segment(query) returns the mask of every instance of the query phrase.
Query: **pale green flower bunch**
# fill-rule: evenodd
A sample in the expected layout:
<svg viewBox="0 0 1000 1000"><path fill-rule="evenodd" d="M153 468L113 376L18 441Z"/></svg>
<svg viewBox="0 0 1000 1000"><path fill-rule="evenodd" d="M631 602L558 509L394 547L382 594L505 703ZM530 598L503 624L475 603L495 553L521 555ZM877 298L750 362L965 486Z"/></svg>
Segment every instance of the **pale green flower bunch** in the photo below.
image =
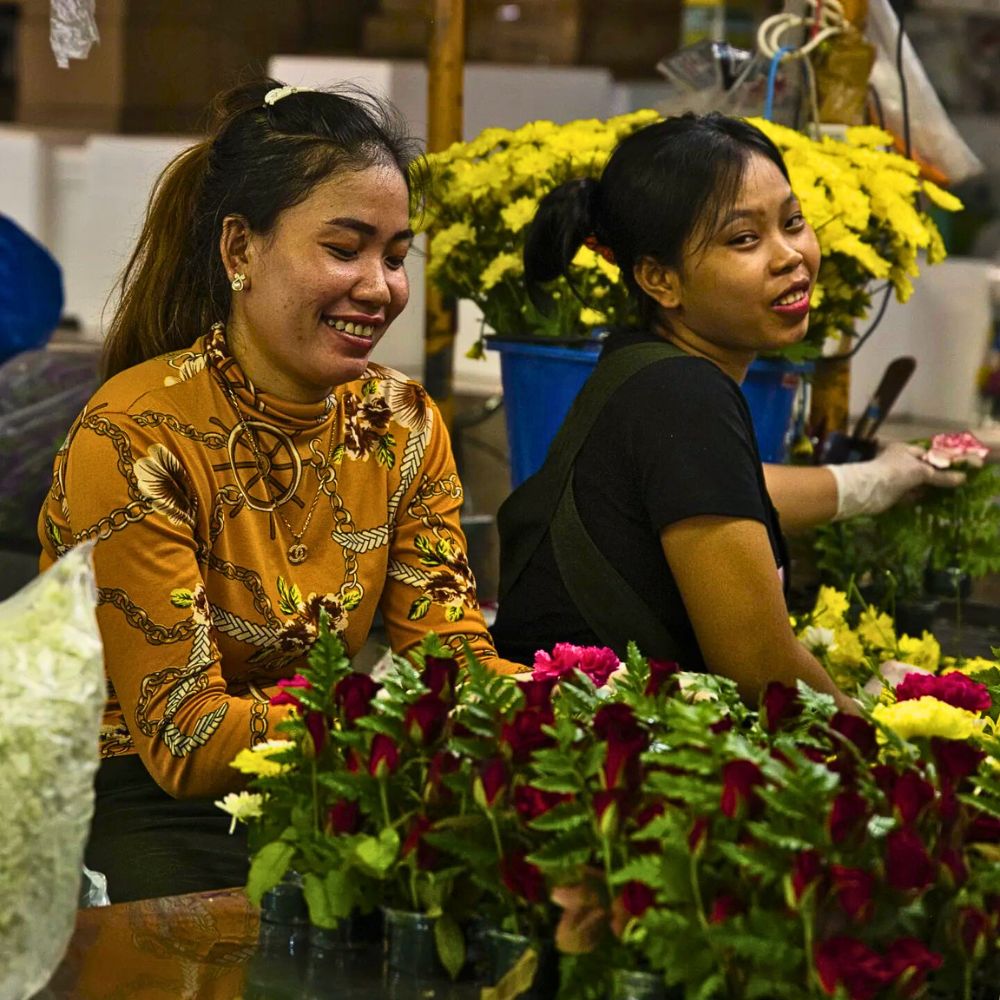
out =
<svg viewBox="0 0 1000 1000"><path fill-rule="evenodd" d="M599 177L612 150L625 136L660 119L656 111L644 110L604 120L589 119L559 125L546 121L532 122L514 131L491 127L470 142L460 143L429 157L432 179L425 225L430 235L428 274L445 296L472 300L482 309L487 326L504 334L583 336L595 326L633 323L634 309L616 266L583 246L572 264L572 289L563 278L552 285L554 310L543 316L529 302L524 285L522 255L526 230L543 195L573 177ZM813 300L814 305L808 338L784 353L800 358L818 355L826 339L854 333L854 323L869 312L873 282L888 281L900 302L909 298L921 251L931 264L946 256L938 229L919 204L920 193L945 210L960 210L960 201L928 181L921 181L917 164L882 147L892 146L889 134L872 127L848 128L844 142L825 137L819 140L760 119L752 119L782 150L805 215L817 232L824 258Z"/></svg>

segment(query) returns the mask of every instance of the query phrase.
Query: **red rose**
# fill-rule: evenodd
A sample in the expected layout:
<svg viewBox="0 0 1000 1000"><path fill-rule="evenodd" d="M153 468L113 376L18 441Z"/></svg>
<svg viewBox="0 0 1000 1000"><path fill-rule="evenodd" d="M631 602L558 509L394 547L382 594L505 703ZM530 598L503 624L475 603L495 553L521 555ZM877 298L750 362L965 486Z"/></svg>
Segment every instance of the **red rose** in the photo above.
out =
<svg viewBox="0 0 1000 1000"><path fill-rule="evenodd" d="M838 794L833 803L828 823L831 840L835 844L840 844L859 828L868 819L868 803L859 793L852 791L845 791Z"/></svg>
<svg viewBox="0 0 1000 1000"><path fill-rule="evenodd" d="M838 902L851 920L864 921L870 916L872 907L872 896L875 877L861 869L834 864L830 866L831 883Z"/></svg>
<svg viewBox="0 0 1000 1000"><path fill-rule="evenodd" d="M850 1000L873 1000L883 987L890 982L880 956L862 942L842 935L817 943L814 954L814 959L823 989L832 996L840 983L844 986Z"/></svg>
<svg viewBox="0 0 1000 1000"><path fill-rule="evenodd" d="M522 898L531 903L542 903L546 897L546 890L544 877L539 869L527 859L525 850L516 850L504 856L500 863L500 875L503 885L514 895Z"/></svg>
<svg viewBox="0 0 1000 1000"><path fill-rule="evenodd" d="M334 700L339 709L341 718L345 728L351 728L356 720L371 713L373 700L381 687L369 675L355 672L347 675L338 682L334 689Z"/></svg>
<svg viewBox="0 0 1000 1000"><path fill-rule="evenodd" d="M519 688L524 695L525 699L524 707L530 709L540 709L551 711L552 705L552 693L556 683L554 678L535 680L525 680L517 682Z"/></svg>
<svg viewBox="0 0 1000 1000"><path fill-rule="evenodd" d="M799 902L808 888L820 878L823 870L822 858L817 850L800 851L795 857L792 865L791 882L795 901Z"/></svg>
<svg viewBox="0 0 1000 1000"><path fill-rule="evenodd" d="M513 761L520 764L528 762L535 750L551 747L554 743L553 737L543 731L543 727L552 725L554 720L551 710L535 709L523 709L516 713L511 722L502 724L500 742L509 748Z"/></svg>
<svg viewBox="0 0 1000 1000"><path fill-rule="evenodd" d="M357 832L360 817L359 804L355 801L341 800L329 807L326 820L326 830L328 834L335 835L353 834Z"/></svg>
<svg viewBox="0 0 1000 1000"><path fill-rule="evenodd" d="M716 897L710 910L708 918L710 924L720 924L744 912L743 903L735 896L723 893Z"/></svg>
<svg viewBox="0 0 1000 1000"><path fill-rule="evenodd" d="M396 744L389 736L380 733L374 736L371 747L368 766L369 773L379 779L383 778L395 772L399 764L399 750Z"/></svg>
<svg viewBox="0 0 1000 1000"><path fill-rule="evenodd" d="M676 680L680 670L680 665L675 662L649 658L648 663L650 674L643 694L649 697L658 696L665 688L668 693L673 693L677 685Z"/></svg>
<svg viewBox="0 0 1000 1000"><path fill-rule="evenodd" d="M950 740L936 737L930 742L943 784L954 785L976 772L982 760L986 757L985 753L964 741Z"/></svg>
<svg viewBox="0 0 1000 1000"><path fill-rule="evenodd" d="M934 879L934 870L932 862L923 843L917 833L911 829L899 829L891 832L886 839L886 876L888 884L899 891L921 890L927 887Z"/></svg>
<svg viewBox="0 0 1000 1000"><path fill-rule="evenodd" d="M455 686L458 674L458 662L452 658L428 656L425 660L424 668L421 674L421 681L429 689L429 693L440 698L449 704L453 703Z"/></svg>
<svg viewBox="0 0 1000 1000"><path fill-rule="evenodd" d="M764 784L764 775L758 766L751 761L741 759L728 762L723 766L722 773L723 786L721 798L721 810L726 817L733 818L752 808L757 802L755 791L757 787Z"/></svg>
<svg viewBox="0 0 1000 1000"><path fill-rule="evenodd" d="M291 692L296 689L303 689L308 690L312 688L311 682L301 674L296 674L291 678L282 678L277 681L278 692L269 699L271 706L291 705L301 712L303 703Z"/></svg>
<svg viewBox="0 0 1000 1000"><path fill-rule="evenodd" d="M513 805L515 810L524 822L529 822L547 812L556 805L571 799L569 793L561 793L542 790L529 785L518 785L513 794Z"/></svg>
<svg viewBox="0 0 1000 1000"><path fill-rule="evenodd" d="M968 870L961 852L949 847L941 849L939 858L942 866L947 872L953 886L962 886L968 879Z"/></svg>
<svg viewBox="0 0 1000 1000"><path fill-rule="evenodd" d="M407 707L404 717L404 728L411 741L418 746L426 745L436 742L442 734L449 710L448 705L435 694L425 694Z"/></svg>
<svg viewBox="0 0 1000 1000"><path fill-rule="evenodd" d="M428 764L427 779L424 794L425 802L445 802L451 799L453 793L443 785L443 778L458 771L461 765L461 759L454 753L444 750L438 750L432 756Z"/></svg>
<svg viewBox="0 0 1000 1000"><path fill-rule="evenodd" d="M796 689L773 680L767 685L762 698L760 712L762 721L767 731L772 733L778 730L785 722L794 720L801 714L802 706Z"/></svg>
<svg viewBox="0 0 1000 1000"><path fill-rule="evenodd" d="M902 983L900 995L906 999L922 995L922 989L929 973L939 968L943 962L941 956L930 951L921 940L913 938L901 938L888 946L884 960L884 965L889 976L888 983Z"/></svg>
<svg viewBox="0 0 1000 1000"><path fill-rule="evenodd" d="M709 725L710 732L715 735L722 735L730 731L734 728L734 723L731 716L727 715L714 722Z"/></svg>
<svg viewBox="0 0 1000 1000"><path fill-rule="evenodd" d="M871 760L876 756L878 747L875 727L864 718L838 711L830 720L830 728L836 733L853 743L863 760Z"/></svg>
<svg viewBox="0 0 1000 1000"><path fill-rule="evenodd" d="M622 904L626 913L633 917L640 917L655 903L655 895L654 890L641 881L632 880L624 885L621 896Z"/></svg>
<svg viewBox="0 0 1000 1000"><path fill-rule="evenodd" d="M506 766L503 759L499 757L493 757L482 764L476 782L476 798L484 808L491 808L499 796L507 787L508 779Z"/></svg>
<svg viewBox="0 0 1000 1000"><path fill-rule="evenodd" d="M890 797L891 804L898 812L904 824L909 825L915 822L924 809L935 797L935 788L914 770L910 769L900 774L893 786Z"/></svg>
<svg viewBox="0 0 1000 1000"><path fill-rule="evenodd" d="M986 686L959 672L954 672L940 676L913 672L908 674L895 690L897 701L904 701L929 696L959 708L974 712L988 711L992 705L992 699Z"/></svg>
<svg viewBox="0 0 1000 1000"><path fill-rule="evenodd" d="M687 841L689 849L692 853L696 853L700 850L707 838L709 830L709 822L707 817L698 817L695 820L691 830L688 835Z"/></svg>
<svg viewBox="0 0 1000 1000"><path fill-rule="evenodd" d="M596 792L593 797L593 804L599 830L605 836L610 836L617 830L619 822L623 817L626 799L626 792L622 789L604 789Z"/></svg>
<svg viewBox="0 0 1000 1000"><path fill-rule="evenodd" d="M436 866L438 859L438 851L424 841L423 835L433 827L433 823L427 815L419 814L412 818L407 835L401 848L400 855L403 859L415 851L416 865L420 870L430 870Z"/></svg>

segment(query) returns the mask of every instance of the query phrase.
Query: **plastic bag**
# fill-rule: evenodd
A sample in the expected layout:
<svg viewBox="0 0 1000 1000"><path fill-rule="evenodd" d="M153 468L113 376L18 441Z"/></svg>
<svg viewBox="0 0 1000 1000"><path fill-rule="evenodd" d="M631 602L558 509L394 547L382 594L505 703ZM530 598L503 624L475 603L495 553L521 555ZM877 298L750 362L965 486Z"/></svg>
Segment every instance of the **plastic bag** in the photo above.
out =
<svg viewBox="0 0 1000 1000"><path fill-rule="evenodd" d="M91 562L92 543L78 546L37 579L0 606L0 813L4 817L0 858L0 1000L24 1000L39 991L51 977L65 951L74 928L84 851L94 804L93 780L98 764L97 746L105 693L102 646L95 614L97 597Z"/></svg>
<svg viewBox="0 0 1000 1000"><path fill-rule="evenodd" d="M57 64L61 68L68 68L70 58L85 60L93 43L100 41L95 18L95 0L51 0L50 35L50 42Z"/></svg>
<svg viewBox="0 0 1000 1000"><path fill-rule="evenodd" d="M930 165L944 175L947 183L955 184L983 172L984 167L952 124L908 38L903 39L903 68L906 78L912 153L914 158ZM902 100L896 58L899 21L888 0L869 0L866 35L876 47L877 53L870 81L880 99L886 127L897 136L903 136Z"/></svg>

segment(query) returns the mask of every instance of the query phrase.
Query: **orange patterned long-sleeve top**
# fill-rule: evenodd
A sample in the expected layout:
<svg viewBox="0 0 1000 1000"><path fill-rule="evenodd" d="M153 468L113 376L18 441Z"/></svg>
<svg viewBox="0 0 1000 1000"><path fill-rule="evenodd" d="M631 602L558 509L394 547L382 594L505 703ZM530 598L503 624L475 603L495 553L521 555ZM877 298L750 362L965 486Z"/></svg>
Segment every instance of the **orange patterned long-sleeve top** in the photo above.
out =
<svg viewBox="0 0 1000 1000"><path fill-rule="evenodd" d="M228 353L222 329L214 329L189 349L139 364L106 382L77 418L55 461L53 484L39 519L43 569L74 544L93 538L99 624L104 643L108 696L101 737L102 757L138 753L158 784L175 797L214 796L240 786L241 778L228 764L240 750L268 738L289 708L268 706L278 680L296 672L315 639L322 608L352 655L363 645L380 608L393 650L406 653L430 630L458 650L466 640L481 659L503 670L480 612L459 521L462 494L446 429L423 387L392 370L372 363L362 379L342 385L320 404L293 404L256 389Z"/></svg>

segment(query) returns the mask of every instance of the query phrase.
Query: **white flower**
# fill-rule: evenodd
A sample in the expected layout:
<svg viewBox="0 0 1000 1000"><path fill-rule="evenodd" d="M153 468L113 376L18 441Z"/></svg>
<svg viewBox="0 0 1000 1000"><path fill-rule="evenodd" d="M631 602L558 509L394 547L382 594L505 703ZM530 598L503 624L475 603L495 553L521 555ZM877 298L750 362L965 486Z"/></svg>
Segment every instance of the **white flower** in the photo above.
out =
<svg viewBox="0 0 1000 1000"><path fill-rule="evenodd" d="M285 87L274 88L266 93L264 97L264 104L268 106L272 106L279 101L292 94L299 92L299 88L291 86L283 86Z"/></svg>
<svg viewBox="0 0 1000 1000"><path fill-rule="evenodd" d="M834 631L829 628L814 626L807 626L799 635L800 640L812 653L822 653L836 647Z"/></svg>
<svg viewBox="0 0 1000 1000"><path fill-rule="evenodd" d="M262 794L243 791L239 793L229 793L221 800L217 800L213 803L223 811L231 815L232 819L229 832L234 832L237 821L244 822L250 819L259 818L262 814L262 808L264 799Z"/></svg>

